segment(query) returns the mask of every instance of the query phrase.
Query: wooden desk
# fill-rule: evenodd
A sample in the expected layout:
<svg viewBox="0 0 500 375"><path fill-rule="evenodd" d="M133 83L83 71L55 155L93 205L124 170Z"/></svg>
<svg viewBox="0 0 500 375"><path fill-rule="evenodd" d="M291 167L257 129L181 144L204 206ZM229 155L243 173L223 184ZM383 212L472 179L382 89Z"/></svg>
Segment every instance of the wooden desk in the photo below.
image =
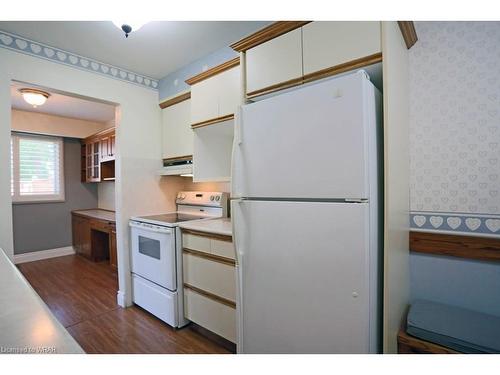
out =
<svg viewBox="0 0 500 375"><path fill-rule="evenodd" d="M116 233L115 212L102 209L90 209L86 210L78 210L72 211L72 224L73 246L77 254L84 256L94 261L101 261L108 260L113 267L117 268L116 241Z"/></svg>

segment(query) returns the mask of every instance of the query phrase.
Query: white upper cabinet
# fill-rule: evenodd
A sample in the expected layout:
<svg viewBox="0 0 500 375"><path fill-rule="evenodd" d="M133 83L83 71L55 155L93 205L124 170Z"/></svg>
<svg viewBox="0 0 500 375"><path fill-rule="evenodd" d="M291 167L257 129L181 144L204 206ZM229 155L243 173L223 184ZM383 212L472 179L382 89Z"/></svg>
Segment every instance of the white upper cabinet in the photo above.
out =
<svg viewBox="0 0 500 375"><path fill-rule="evenodd" d="M216 76L218 83L218 116L221 117L236 113L237 109L241 102L241 70L239 66L233 68L223 72Z"/></svg>
<svg viewBox="0 0 500 375"><path fill-rule="evenodd" d="M162 109L162 155L163 159L179 157L185 156L193 154L193 132L191 128L190 107L190 101L189 99Z"/></svg>
<svg viewBox="0 0 500 375"><path fill-rule="evenodd" d="M192 84L191 89L191 123L195 124L215 119L235 113L241 101L241 87L240 68L239 65Z"/></svg>
<svg viewBox="0 0 500 375"><path fill-rule="evenodd" d="M305 75L381 52L380 22L374 21L339 21L323 22L320 21L308 23L302 27L303 47L303 69Z"/></svg>
<svg viewBox="0 0 500 375"><path fill-rule="evenodd" d="M250 49L246 51L246 68L247 90L248 94L267 88L274 85L295 79L299 79L303 76L302 65L302 30L298 28Z"/></svg>
<svg viewBox="0 0 500 375"><path fill-rule="evenodd" d="M218 114L218 99L217 95L218 87L218 81L217 76L215 76L199 82L191 86L191 123L194 124L219 117Z"/></svg>

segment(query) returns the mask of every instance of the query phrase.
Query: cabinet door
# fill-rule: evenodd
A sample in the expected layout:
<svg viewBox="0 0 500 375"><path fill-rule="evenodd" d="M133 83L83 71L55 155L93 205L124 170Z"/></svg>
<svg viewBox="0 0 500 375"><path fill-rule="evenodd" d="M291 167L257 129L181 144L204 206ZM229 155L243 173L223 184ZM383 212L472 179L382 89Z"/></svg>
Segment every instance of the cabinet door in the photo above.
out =
<svg viewBox="0 0 500 375"><path fill-rule="evenodd" d="M256 91L262 90L274 85L302 77L302 32L300 28L291 31L283 35L250 49L246 53L246 64L247 94L251 94Z"/></svg>
<svg viewBox="0 0 500 375"><path fill-rule="evenodd" d="M354 60L381 52L380 22L374 21L319 21L309 23L302 27L303 39L303 53L304 75Z"/></svg>
<svg viewBox="0 0 500 375"><path fill-rule="evenodd" d="M230 114L234 114L241 102L241 81L240 76L241 72L240 66L235 67L221 73L217 76L217 81L219 117L225 116Z"/></svg>
<svg viewBox="0 0 500 375"><path fill-rule="evenodd" d="M100 140L100 157L102 161L107 161L109 158L109 149L110 139L109 137L105 137Z"/></svg>
<svg viewBox="0 0 500 375"><path fill-rule="evenodd" d="M191 100L186 100L166 108L162 110L162 155L164 159L169 158L185 156L193 154L193 131L190 126L190 104Z"/></svg>
<svg viewBox="0 0 500 375"><path fill-rule="evenodd" d="M191 86L191 123L193 124L216 118L218 117L218 97L216 93L218 85L218 77L214 76L197 83Z"/></svg>
<svg viewBox="0 0 500 375"><path fill-rule="evenodd" d="M87 219L81 218L81 220L79 224L80 228L80 254L81 254L89 258L91 257L91 230L90 221Z"/></svg>
<svg viewBox="0 0 500 375"><path fill-rule="evenodd" d="M109 154L112 160L116 159L115 158L116 139L116 135L114 134L113 134L110 136L108 149L109 153Z"/></svg>
<svg viewBox="0 0 500 375"><path fill-rule="evenodd" d="M78 216L72 215L72 244L74 249L77 254L81 252L81 231L80 220Z"/></svg>

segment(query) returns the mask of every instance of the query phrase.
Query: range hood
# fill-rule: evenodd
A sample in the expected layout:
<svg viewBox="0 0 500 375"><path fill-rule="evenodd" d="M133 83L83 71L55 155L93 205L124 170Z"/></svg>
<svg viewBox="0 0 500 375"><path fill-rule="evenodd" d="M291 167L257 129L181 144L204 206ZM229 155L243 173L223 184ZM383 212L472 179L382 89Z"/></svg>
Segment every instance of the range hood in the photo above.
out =
<svg viewBox="0 0 500 375"><path fill-rule="evenodd" d="M189 156L164 159L163 160L163 168L159 172L160 175L192 175L193 171L193 166L192 157L190 154Z"/></svg>

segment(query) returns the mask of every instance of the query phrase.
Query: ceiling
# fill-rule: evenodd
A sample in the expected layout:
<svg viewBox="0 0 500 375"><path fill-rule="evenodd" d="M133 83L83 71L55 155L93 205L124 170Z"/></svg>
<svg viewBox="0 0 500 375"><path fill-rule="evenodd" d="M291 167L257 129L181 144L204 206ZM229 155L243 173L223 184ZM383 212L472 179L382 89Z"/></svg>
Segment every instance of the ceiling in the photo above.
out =
<svg viewBox="0 0 500 375"><path fill-rule="evenodd" d="M91 121L104 122L114 120L115 114L115 108L113 105L101 103L61 94L47 90L51 95L44 105L34 108L29 104L25 102L18 90L24 87L32 88L37 86L24 84L15 82L11 86L11 105L13 109L42 113L67 117Z"/></svg>
<svg viewBox="0 0 500 375"><path fill-rule="evenodd" d="M10 21L0 23L0 29L9 32L55 47L157 79L160 79L182 67L234 42L270 23L269 22L255 21L155 21L145 24L141 29L125 38L124 33L110 21Z"/></svg>

